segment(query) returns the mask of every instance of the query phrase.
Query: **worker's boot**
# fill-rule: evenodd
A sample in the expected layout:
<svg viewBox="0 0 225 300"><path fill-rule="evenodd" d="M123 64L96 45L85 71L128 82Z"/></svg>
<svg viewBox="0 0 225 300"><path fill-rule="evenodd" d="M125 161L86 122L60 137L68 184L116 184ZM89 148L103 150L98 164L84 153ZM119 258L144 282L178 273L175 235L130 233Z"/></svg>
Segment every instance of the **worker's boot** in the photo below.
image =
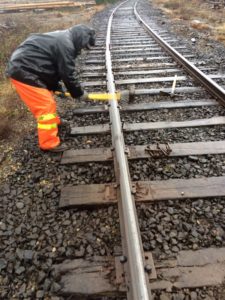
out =
<svg viewBox="0 0 225 300"><path fill-rule="evenodd" d="M63 144L60 144L54 148L50 149L48 149L49 152L58 153L63 152L69 149L69 148L66 144L62 143Z"/></svg>

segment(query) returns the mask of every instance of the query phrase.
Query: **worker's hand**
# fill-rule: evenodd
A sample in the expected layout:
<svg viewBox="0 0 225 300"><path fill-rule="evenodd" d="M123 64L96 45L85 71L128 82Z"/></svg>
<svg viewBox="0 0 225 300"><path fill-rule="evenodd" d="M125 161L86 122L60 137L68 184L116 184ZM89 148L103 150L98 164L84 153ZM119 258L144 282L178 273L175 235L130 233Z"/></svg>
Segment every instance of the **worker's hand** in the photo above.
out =
<svg viewBox="0 0 225 300"><path fill-rule="evenodd" d="M55 86L53 90L55 94L59 96L60 97L65 97L65 95L64 95L66 91L65 86L62 86L64 85L60 82L58 82Z"/></svg>
<svg viewBox="0 0 225 300"><path fill-rule="evenodd" d="M65 92L61 91L55 91L55 95L57 95L60 99L61 97L61 99L66 97Z"/></svg>
<svg viewBox="0 0 225 300"><path fill-rule="evenodd" d="M80 100L84 101L88 100L88 94L85 90L83 94L80 98Z"/></svg>

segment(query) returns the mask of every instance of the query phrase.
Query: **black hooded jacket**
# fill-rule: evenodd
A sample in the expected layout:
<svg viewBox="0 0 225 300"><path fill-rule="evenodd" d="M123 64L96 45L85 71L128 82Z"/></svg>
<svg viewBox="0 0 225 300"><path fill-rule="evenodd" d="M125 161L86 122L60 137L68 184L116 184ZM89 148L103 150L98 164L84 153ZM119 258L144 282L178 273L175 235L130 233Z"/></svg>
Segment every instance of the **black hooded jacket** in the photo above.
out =
<svg viewBox="0 0 225 300"><path fill-rule="evenodd" d="M95 44L95 31L84 25L76 25L67 30L57 31L40 34L32 34L15 50L10 59L7 68L7 75L12 78L21 82L34 86L48 89L53 91L57 90L59 81L62 80L73 98L79 97L83 95L83 91L79 82L77 73L75 69L75 64L74 59L80 54L81 50Z"/></svg>

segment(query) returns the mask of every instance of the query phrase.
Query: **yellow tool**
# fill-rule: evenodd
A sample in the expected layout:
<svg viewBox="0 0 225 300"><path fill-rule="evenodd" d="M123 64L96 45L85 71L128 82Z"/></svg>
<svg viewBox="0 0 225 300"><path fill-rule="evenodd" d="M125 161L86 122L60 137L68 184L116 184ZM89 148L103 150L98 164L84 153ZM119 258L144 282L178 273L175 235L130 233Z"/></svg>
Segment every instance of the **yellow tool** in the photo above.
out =
<svg viewBox="0 0 225 300"><path fill-rule="evenodd" d="M62 95L66 97L70 97L71 96L69 92L66 92L56 91L54 92L56 96L57 95L62 96Z"/></svg>
<svg viewBox="0 0 225 300"><path fill-rule="evenodd" d="M113 100L113 99L117 100L117 101L121 99L121 93L119 92L114 93L116 94L104 93L92 93L88 94L88 99L91 100L102 101L106 101Z"/></svg>
<svg viewBox="0 0 225 300"><path fill-rule="evenodd" d="M92 93L88 94L88 100L99 101L109 101L114 99L118 101L119 100L121 99L121 93L119 92L114 93L116 94L104 93ZM71 96L70 93L66 92L65 93L57 91L54 93L57 95L64 95L65 97L69 97Z"/></svg>

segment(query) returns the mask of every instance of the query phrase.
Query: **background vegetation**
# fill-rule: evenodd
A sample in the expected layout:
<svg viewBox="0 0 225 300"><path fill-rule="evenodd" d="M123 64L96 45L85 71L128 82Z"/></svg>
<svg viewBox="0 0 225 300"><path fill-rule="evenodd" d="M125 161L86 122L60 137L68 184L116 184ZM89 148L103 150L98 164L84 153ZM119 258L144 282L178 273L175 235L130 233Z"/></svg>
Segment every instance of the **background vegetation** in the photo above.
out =
<svg viewBox="0 0 225 300"><path fill-rule="evenodd" d="M174 19L181 19L189 22L192 27L199 30L208 30L210 34L213 38L222 42L225 44L225 10L221 5L221 9L213 9L212 1L196 0L152 0L156 5L160 5L161 8ZM194 20L199 20L199 22L191 22Z"/></svg>
<svg viewBox="0 0 225 300"><path fill-rule="evenodd" d="M102 4L110 3L114 3L118 0L95 0L95 1L97 5Z"/></svg>
<svg viewBox="0 0 225 300"><path fill-rule="evenodd" d="M26 110L22 103L17 96L6 77L5 72L7 62L11 54L17 46L19 44L23 41L31 31L36 32L38 29L37 23L29 19L17 16L13 17L5 16L1 18L0 36L1 34L0 53L0 139L5 139L9 138L14 130L14 125L15 121L20 120L24 117L26 120Z"/></svg>

